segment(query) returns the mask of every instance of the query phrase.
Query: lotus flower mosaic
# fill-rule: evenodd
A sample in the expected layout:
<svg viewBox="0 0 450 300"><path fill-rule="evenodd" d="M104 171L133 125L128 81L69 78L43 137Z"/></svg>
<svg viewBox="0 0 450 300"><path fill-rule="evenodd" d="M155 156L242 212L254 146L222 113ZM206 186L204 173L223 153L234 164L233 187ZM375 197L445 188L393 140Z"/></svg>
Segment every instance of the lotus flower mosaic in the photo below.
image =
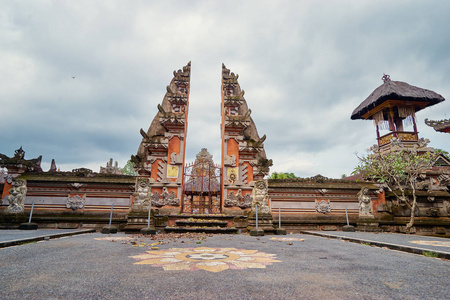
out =
<svg viewBox="0 0 450 300"><path fill-rule="evenodd" d="M167 250L149 251L145 253L131 257L139 261L134 264L148 264L154 267L162 267L165 271L172 270L186 270L191 271L204 270L212 272L219 272L230 269L265 268L275 262L281 262L275 259L276 254L269 254L255 250L248 250L232 248L218 248L200 247L198 248L172 248Z"/></svg>

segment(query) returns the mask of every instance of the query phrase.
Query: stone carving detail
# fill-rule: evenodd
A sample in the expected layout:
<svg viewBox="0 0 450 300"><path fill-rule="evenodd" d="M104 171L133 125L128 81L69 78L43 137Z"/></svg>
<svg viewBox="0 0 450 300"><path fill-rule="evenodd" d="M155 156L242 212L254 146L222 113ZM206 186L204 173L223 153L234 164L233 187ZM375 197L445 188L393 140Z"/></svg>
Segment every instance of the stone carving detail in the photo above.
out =
<svg viewBox="0 0 450 300"><path fill-rule="evenodd" d="M258 161L257 166L259 173L264 175L268 175L270 168L273 164L273 160L272 159L260 158Z"/></svg>
<svg viewBox="0 0 450 300"><path fill-rule="evenodd" d="M151 188L149 179L147 178L138 177L136 180L135 191L134 195L135 199L134 204L133 206L138 207L145 207L149 205L149 203L151 195Z"/></svg>
<svg viewBox="0 0 450 300"><path fill-rule="evenodd" d="M116 161L113 166L113 160L114 159L110 158L110 161L106 163L106 167L100 167L100 173L103 174L107 174L122 175L123 173L123 172L118 166L118 162Z"/></svg>
<svg viewBox="0 0 450 300"><path fill-rule="evenodd" d="M178 154L174 152L172 154L171 152L170 160L172 165L178 164L182 164L183 162L183 158L181 154Z"/></svg>
<svg viewBox="0 0 450 300"><path fill-rule="evenodd" d="M235 167L236 165L236 155L230 155L232 156L225 155L224 161L224 165L229 166Z"/></svg>
<svg viewBox="0 0 450 300"><path fill-rule="evenodd" d="M323 183L328 180L328 178L323 176L319 174L318 175L311 177L310 180L313 181L320 183Z"/></svg>
<svg viewBox="0 0 450 300"><path fill-rule="evenodd" d="M239 205L238 206L243 209L248 208L250 208L252 204L252 196L251 198L250 194L246 194L244 197L243 201L239 203Z"/></svg>
<svg viewBox="0 0 450 300"><path fill-rule="evenodd" d="M437 217L439 214L439 209L434 207L432 207L428 209L426 213L428 215L426 216L433 217Z"/></svg>
<svg viewBox="0 0 450 300"><path fill-rule="evenodd" d="M331 212L331 205L329 200L328 202L325 200L315 200L315 207L317 212L325 214Z"/></svg>
<svg viewBox="0 0 450 300"><path fill-rule="evenodd" d="M373 211L371 198L368 194L369 190L367 187L362 187L358 194L357 194L359 202L359 217L373 217Z"/></svg>
<svg viewBox="0 0 450 300"><path fill-rule="evenodd" d="M93 171L89 169L85 168L79 168L77 169L73 169L72 172L75 176L86 177L92 176Z"/></svg>
<svg viewBox="0 0 450 300"><path fill-rule="evenodd" d="M7 207L6 212L16 213L20 213L24 211L24 204L27 191L26 182L25 180L21 179L13 179L12 183L12 187L9 191L10 195L6 196L9 203L9 206Z"/></svg>
<svg viewBox="0 0 450 300"><path fill-rule="evenodd" d="M227 199L225 199L224 206L229 207L237 207L242 200L243 198L241 189L240 188L236 194L235 194L231 191L230 191Z"/></svg>
<svg viewBox="0 0 450 300"><path fill-rule="evenodd" d="M72 197L71 198L69 194L66 204L66 207L69 209L75 210L84 208L85 203L86 199L86 195L83 195L83 197L81 197L78 195L76 195Z"/></svg>
<svg viewBox="0 0 450 300"><path fill-rule="evenodd" d="M28 160L24 159L25 153L21 146L19 149L15 150L15 154L11 158L5 155L0 153L0 167L12 168L12 169L16 168L20 169L24 171L33 171L42 172L41 165L42 155L35 159Z"/></svg>
<svg viewBox="0 0 450 300"><path fill-rule="evenodd" d="M316 191L323 195L327 193L329 191L326 189L319 189Z"/></svg>
<svg viewBox="0 0 450 300"><path fill-rule="evenodd" d="M156 191L151 195L150 199L151 197L152 204L157 203L159 200L159 195L157 191Z"/></svg>
<svg viewBox="0 0 450 300"><path fill-rule="evenodd" d="M450 201L446 200L443 201L443 205L445 212L448 213L446 214L450 216Z"/></svg>
<svg viewBox="0 0 450 300"><path fill-rule="evenodd" d="M152 196L152 204L157 207L161 207L166 205L173 206L180 206L180 201L178 197L177 199L174 190L169 193L167 187L163 187L163 190L161 194L161 198L159 198L159 196L157 192L155 192Z"/></svg>
<svg viewBox="0 0 450 300"><path fill-rule="evenodd" d="M269 213L269 208L268 203L269 199L268 190L268 185L267 181L263 180L259 180L255 182L255 185L252 192L252 212L256 212L255 207L258 206L258 212L265 214Z"/></svg>
<svg viewBox="0 0 450 300"><path fill-rule="evenodd" d="M78 189L86 184L76 183L77 182L68 184L70 188L71 187L75 189Z"/></svg>
<svg viewBox="0 0 450 300"><path fill-rule="evenodd" d="M227 207L239 207L242 209L250 208L252 205L252 198L249 193L244 196L242 195L242 191L240 188L236 194L234 194L234 193L230 191L230 192L227 199L225 199L224 206Z"/></svg>

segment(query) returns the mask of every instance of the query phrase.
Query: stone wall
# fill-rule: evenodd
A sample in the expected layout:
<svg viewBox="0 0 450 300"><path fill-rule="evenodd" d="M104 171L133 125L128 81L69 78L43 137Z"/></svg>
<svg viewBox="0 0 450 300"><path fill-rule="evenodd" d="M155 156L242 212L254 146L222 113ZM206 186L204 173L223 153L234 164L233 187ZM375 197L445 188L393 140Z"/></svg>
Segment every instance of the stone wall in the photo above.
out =
<svg viewBox="0 0 450 300"><path fill-rule="evenodd" d="M104 174L76 174L72 172L61 172L57 173L24 173L17 178L26 181L26 194L22 212L12 213L8 212L9 203L7 195L0 201L0 227L7 228L16 227L14 220L29 216L32 204L34 201L33 222L39 223L39 228L100 228L109 222L111 208L113 204L113 219L115 223L126 223L133 199L132 195L135 189L135 177ZM12 215L16 215L13 219Z"/></svg>

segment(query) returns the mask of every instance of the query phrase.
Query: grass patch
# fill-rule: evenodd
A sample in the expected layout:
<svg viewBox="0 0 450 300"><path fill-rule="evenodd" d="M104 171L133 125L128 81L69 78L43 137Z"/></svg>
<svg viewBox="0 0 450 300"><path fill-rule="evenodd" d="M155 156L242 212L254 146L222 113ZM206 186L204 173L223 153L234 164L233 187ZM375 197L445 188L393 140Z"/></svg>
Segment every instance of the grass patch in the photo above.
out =
<svg viewBox="0 0 450 300"><path fill-rule="evenodd" d="M26 241L18 243L18 245L22 245L31 244L37 243L37 241Z"/></svg>
<svg viewBox="0 0 450 300"><path fill-rule="evenodd" d="M360 244L364 245L369 246L372 244L366 242L364 242Z"/></svg>
<svg viewBox="0 0 450 300"><path fill-rule="evenodd" d="M430 251L423 251L422 254L427 257L431 257L436 258L438 257L438 253L437 253Z"/></svg>

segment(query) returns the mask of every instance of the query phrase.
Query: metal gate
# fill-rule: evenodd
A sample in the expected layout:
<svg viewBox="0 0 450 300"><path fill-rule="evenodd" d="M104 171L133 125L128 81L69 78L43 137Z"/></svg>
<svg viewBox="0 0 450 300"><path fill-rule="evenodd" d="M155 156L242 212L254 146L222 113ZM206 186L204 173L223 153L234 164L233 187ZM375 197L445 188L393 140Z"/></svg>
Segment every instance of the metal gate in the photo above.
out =
<svg viewBox="0 0 450 300"><path fill-rule="evenodd" d="M189 164L185 166L183 177L183 183L184 191L182 207L182 213L199 214L220 214L222 210L221 196L222 192L221 188L222 184L221 180L222 176L220 166L214 164L212 157L205 149L202 149L194 163Z"/></svg>

